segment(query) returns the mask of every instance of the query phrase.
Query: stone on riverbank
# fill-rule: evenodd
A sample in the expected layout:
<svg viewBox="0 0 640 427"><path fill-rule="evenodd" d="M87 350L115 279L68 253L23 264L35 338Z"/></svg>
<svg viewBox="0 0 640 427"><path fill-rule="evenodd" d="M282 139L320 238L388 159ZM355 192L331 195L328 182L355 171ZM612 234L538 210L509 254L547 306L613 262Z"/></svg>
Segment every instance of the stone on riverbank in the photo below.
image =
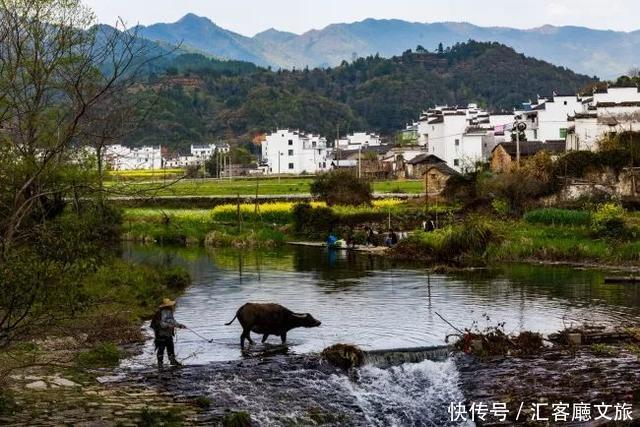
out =
<svg viewBox="0 0 640 427"><path fill-rule="evenodd" d="M25 388L32 390L44 390L48 389L48 384L45 382L41 380L37 380L37 381L32 382L25 385Z"/></svg>

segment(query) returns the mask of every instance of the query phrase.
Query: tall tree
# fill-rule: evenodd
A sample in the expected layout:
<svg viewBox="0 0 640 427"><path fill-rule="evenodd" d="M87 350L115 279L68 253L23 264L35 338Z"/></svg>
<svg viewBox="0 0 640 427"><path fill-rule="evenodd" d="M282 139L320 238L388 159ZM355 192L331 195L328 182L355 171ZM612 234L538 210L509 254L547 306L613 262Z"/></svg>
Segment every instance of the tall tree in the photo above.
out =
<svg viewBox="0 0 640 427"><path fill-rule="evenodd" d="M82 265L73 259L84 255L79 248L87 249L86 242L60 239L58 231L62 225L54 221L63 213L67 199L91 198L95 194L94 168L84 169L85 160L77 148L92 133L100 128L110 108L109 101L117 100L136 75L153 57L134 32L95 25L94 14L78 0L0 0L0 284L0 345L9 341L11 334L23 327L24 322L32 318L38 303L56 293L56 285L64 282L65 274L81 269Z"/></svg>

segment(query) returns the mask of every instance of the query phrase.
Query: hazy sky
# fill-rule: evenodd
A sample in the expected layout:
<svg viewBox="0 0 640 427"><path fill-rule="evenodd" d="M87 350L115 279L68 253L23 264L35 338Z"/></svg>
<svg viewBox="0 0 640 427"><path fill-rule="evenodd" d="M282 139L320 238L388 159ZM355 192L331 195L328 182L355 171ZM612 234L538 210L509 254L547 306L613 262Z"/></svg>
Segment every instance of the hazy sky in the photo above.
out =
<svg viewBox="0 0 640 427"><path fill-rule="evenodd" d="M534 1L492 0L382 0L85 0L86 4L93 8L102 23L113 24L118 17L122 17L128 25L173 22L189 12L208 17L222 27L250 36L269 28L301 33L314 28L318 29L332 23L357 21L367 18L395 18L420 22L453 21L465 21L484 26L510 26L518 28L530 28L546 24L588 26L593 28L631 31L640 29L640 0L538 0Z"/></svg>

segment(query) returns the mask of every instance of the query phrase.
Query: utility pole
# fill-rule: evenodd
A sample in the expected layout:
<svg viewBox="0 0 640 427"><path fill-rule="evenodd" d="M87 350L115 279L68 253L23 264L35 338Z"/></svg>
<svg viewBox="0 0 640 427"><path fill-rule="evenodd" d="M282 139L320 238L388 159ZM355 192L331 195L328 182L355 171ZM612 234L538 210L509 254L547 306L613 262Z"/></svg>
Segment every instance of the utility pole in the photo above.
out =
<svg viewBox="0 0 640 427"><path fill-rule="evenodd" d="M338 122L337 127L336 138L335 145L336 151L336 155L337 165L339 169L340 153L339 143L340 135L340 125Z"/></svg>
<svg viewBox="0 0 640 427"><path fill-rule="evenodd" d="M279 150L278 153L278 183L280 183L281 176L281 156L282 154Z"/></svg>
<svg viewBox="0 0 640 427"><path fill-rule="evenodd" d="M520 160L521 156L520 145L520 132L524 132L527 128L527 127L526 123L516 118L516 120L513 126L513 131L515 131L516 135L516 162L518 169L520 166Z"/></svg>
<svg viewBox="0 0 640 427"><path fill-rule="evenodd" d="M632 196L636 197L636 177L634 163L634 156L633 133L633 124L630 124L629 137L629 148L631 160L631 167L632 189Z"/></svg>
<svg viewBox="0 0 640 427"><path fill-rule="evenodd" d="M360 143L358 150L358 178L361 179L361 161L362 163L361 154L361 145Z"/></svg>

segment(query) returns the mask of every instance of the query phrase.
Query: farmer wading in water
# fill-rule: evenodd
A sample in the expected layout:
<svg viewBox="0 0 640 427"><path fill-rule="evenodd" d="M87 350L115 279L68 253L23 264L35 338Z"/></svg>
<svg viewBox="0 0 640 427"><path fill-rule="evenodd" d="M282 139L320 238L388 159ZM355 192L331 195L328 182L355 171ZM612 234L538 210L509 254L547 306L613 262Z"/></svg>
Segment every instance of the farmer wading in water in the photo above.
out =
<svg viewBox="0 0 640 427"><path fill-rule="evenodd" d="M176 360L173 337L174 337L176 328L185 329L184 325L177 322L174 317L174 313L176 302L169 299L165 298L154 315L151 324L155 337L154 341L157 352L157 359L159 368L163 366L163 359L165 348L171 365L176 366L182 365Z"/></svg>

